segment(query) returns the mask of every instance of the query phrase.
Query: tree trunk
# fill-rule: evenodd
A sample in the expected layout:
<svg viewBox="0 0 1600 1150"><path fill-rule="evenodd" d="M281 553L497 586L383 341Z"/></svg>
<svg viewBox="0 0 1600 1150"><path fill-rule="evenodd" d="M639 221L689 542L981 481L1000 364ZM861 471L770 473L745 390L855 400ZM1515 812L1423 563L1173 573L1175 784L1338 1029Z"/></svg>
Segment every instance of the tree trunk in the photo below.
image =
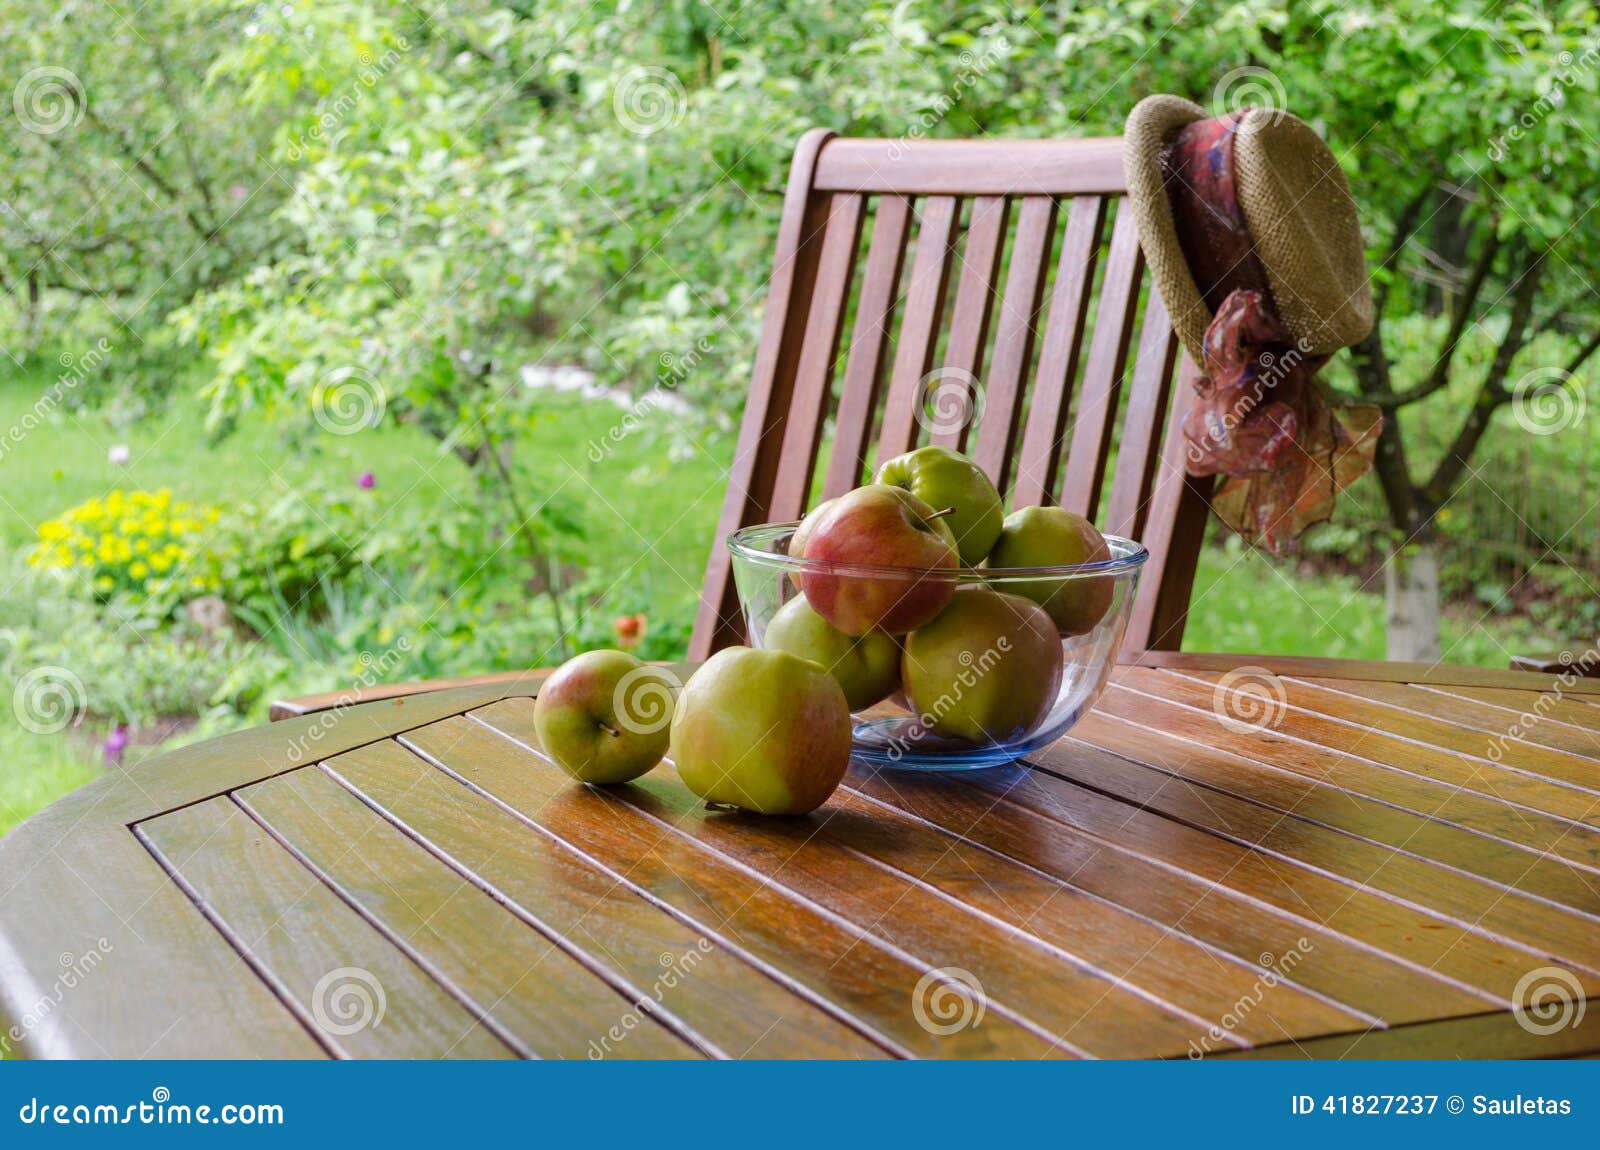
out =
<svg viewBox="0 0 1600 1150"><path fill-rule="evenodd" d="M1441 655L1440 632L1441 604L1439 584L1439 569L1436 545L1432 540L1414 539L1396 549L1385 568L1387 660L1437 662Z"/></svg>

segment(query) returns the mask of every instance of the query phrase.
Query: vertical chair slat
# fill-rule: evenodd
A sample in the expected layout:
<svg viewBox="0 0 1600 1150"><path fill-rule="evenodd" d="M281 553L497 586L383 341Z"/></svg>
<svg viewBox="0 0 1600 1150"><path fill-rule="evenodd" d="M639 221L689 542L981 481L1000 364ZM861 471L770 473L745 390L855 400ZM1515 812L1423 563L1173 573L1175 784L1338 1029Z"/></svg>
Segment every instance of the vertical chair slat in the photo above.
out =
<svg viewBox="0 0 1600 1150"><path fill-rule="evenodd" d="M1022 200L1004 293L1001 300L983 410L973 458L1003 491L1009 481L1010 462L1021 412L1024 380L1031 360L1056 219L1056 201L1049 197L1028 197Z"/></svg>
<svg viewBox="0 0 1600 1150"><path fill-rule="evenodd" d="M886 194L878 200L865 270L856 304L856 318L841 388L831 457L824 481L823 498L833 498L856 486L860 481L881 383L888 340L898 296L911 211L910 197Z"/></svg>
<svg viewBox="0 0 1600 1150"><path fill-rule="evenodd" d="M809 314L799 358L789 417L782 442L779 466L769 509L772 521L798 519L805 508L827 406L844 317L860 241L863 201L861 196L837 194L831 197Z"/></svg>
<svg viewBox="0 0 1600 1150"><path fill-rule="evenodd" d="M1009 213L1009 203L1005 197L978 197L973 201L943 367L959 381L968 380L982 395L981 372L994 296L994 286L1000 263ZM971 420L955 425L938 427L930 437L930 442L956 448L963 447ZM969 410L975 412L978 399L974 396Z"/></svg>
<svg viewBox="0 0 1600 1150"><path fill-rule="evenodd" d="M1112 533L1136 538L1143 530L1170 392L1169 383L1178 350L1178 344L1159 291L1149 291L1123 419L1116 464L1105 520L1105 529Z"/></svg>
<svg viewBox="0 0 1600 1150"><path fill-rule="evenodd" d="M939 334L959 210L959 199L952 196L932 196L925 202L900 331L896 343L896 352L879 442L879 460L909 450L916 437L916 414L921 401L921 385L931 368Z"/></svg>
<svg viewBox="0 0 1600 1150"><path fill-rule="evenodd" d="M1167 427L1141 540L1150 552L1131 613L1123 644L1125 651L1179 650L1205 532L1209 501L1215 482L1214 478L1197 478L1187 475L1185 444L1179 427L1192 397L1193 383L1200 371L1185 354L1180 361L1172 399L1168 405Z"/></svg>
<svg viewBox="0 0 1600 1150"><path fill-rule="evenodd" d="M728 475L728 488L707 565L707 572L689 650L690 659L700 659L741 638L740 612L725 540L734 530L766 518L787 418L820 252L819 238L826 221L825 200L810 193L817 156L834 132L816 128L802 137L792 161L757 356L738 441Z"/></svg>
<svg viewBox="0 0 1600 1150"><path fill-rule="evenodd" d="M1044 333L1033 396L1011 492L1015 506L1041 504L1053 499L1065 421L1078 362L1106 210L1106 199L1096 196L1072 198L1063 235L1051 306Z"/></svg>
<svg viewBox="0 0 1600 1150"><path fill-rule="evenodd" d="M1138 300L1138 290L1143 262L1133 211L1119 210L1114 225L1091 345L1087 360L1067 460L1061 505L1095 520Z"/></svg>

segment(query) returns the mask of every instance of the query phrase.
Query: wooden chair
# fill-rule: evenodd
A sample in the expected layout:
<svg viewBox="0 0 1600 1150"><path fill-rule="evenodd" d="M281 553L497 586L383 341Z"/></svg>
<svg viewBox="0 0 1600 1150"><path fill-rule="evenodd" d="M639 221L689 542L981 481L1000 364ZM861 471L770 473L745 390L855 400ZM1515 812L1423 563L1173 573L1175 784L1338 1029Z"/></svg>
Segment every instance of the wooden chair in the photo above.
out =
<svg viewBox="0 0 1600 1150"><path fill-rule="evenodd" d="M1132 213L1117 210L1125 191L1120 139L911 141L843 138L820 128L802 137L792 163L755 371L690 649L692 660L739 641L743 630L724 539L740 526L801 517L821 467L821 499L835 496L864 481L868 464L930 440L969 450L1015 506L1055 502L1096 520L1104 530L1141 539L1151 551L1126 642L1129 649L1178 649L1203 533L1210 482L1188 479L1175 427L1184 405L1170 403L1178 345L1158 293L1141 290L1143 262ZM930 378L977 381L974 420L955 428L917 418Z"/></svg>
<svg viewBox="0 0 1600 1150"><path fill-rule="evenodd" d="M689 650L692 661L742 639L743 629L725 539L742 525L799 518L809 505L820 467L820 497L833 497L864 481L870 463L932 440L969 450L1015 506L1054 502L1086 515L1110 532L1140 539L1151 551L1125 641L1129 652L1179 649L1202 538L1211 483L1186 477L1178 426L1193 366L1181 353L1158 293L1143 289L1143 261L1132 213L1118 210L1125 192L1120 139L899 141L844 138L819 128L801 138L792 163L754 375ZM918 417L930 374L977 381L982 414L956 428ZM518 672L445 683L388 685L277 703L274 718L418 690L512 678Z"/></svg>

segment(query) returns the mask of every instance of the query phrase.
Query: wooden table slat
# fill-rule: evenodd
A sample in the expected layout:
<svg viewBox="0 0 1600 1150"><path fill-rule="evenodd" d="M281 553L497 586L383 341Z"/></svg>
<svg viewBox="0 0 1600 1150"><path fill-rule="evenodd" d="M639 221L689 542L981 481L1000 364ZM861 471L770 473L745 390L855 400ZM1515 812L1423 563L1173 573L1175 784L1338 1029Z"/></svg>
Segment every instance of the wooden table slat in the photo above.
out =
<svg viewBox="0 0 1600 1150"><path fill-rule="evenodd" d="M1492 748L1501 749L1516 738L1533 747L1545 747L1594 760L1585 786L1600 787L1600 721L1591 730L1559 721L1531 721L1525 725L1519 723L1521 713L1424 686L1308 678L1309 683L1341 695L1359 696L1413 713L1447 721L1488 737ZM1538 694L1527 692L1528 708L1537 706ZM1523 708L1537 720L1545 717ZM1495 751L1491 750L1488 756L1493 762Z"/></svg>
<svg viewBox="0 0 1600 1150"><path fill-rule="evenodd" d="M487 793L577 846L612 856L619 872L710 934L735 941L734 952L788 986L850 1018L896 1052L945 1057L982 1054L1011 1057L1072 1056L1073 1052L1014 1019L996 1015L980 1029L941 1034L920 1026L910 1010L912 991L930 968L876 935L873 924L853 923L832 905L818 902L677 832L654 808L630 801L647 798L637 785L611 792L575 790L536 751L530 709L512 701L473 713L473 721L442 731L420 749L446 757Z"/></svg>
<svg viewBox="0 0 1600 1150"><path fill-rule="evenodd" d="M1516 898L1467 875L1441 868L1318 826L1287 821L1275 813L1236 798L1203 789L1142 764L1075 754L1081 743L1050 748L1045 757L1050 771L1247 847L1276 864L1316 871L1345 880L1352 889L1388 902L1392 920L1418 916L1419 929L1435 933L1456 948L1474 936L1504 953L1504 959L1525 969L1531 957L1553 957L1591 973L1600 958L1600 922L1533 900ZM1297 892L1304 876L1295 874L1292 884Z"/></svg>
<svg viewBox="0 0 1600 1150"><path fill-rule="evenodd" d="M1035 771L989 772L956 786L855 768L847 781L859 793L938 825L957 827L964 836L1159 922L1274 970L1282 981L1307 989L1346 1009L1402 1022L1479 1011L1496 999L1485 991L1475 991L1348 936L1320 920L1316 904L1274 903L1250 888L1251 874L1240 874L1239 848L1161 819L1122 811L1114 800L1091 792L1059 799L1048 792ZM1151 832L1147 842L1137 831L1128 845L1098 835L1136 822ZM1322 956L1319 962L1285 967L1281 959L1308 946ZM1174 864L1186 854L1210 857L1192 870ZM1044 814L1034 800L1054 810Z"/></svg>
<svg viewBox="0 0 1600 1150"><path fill-rule="evenodd" d="M1492 705L1504 711L1508 725L1518 721L1523 714L1535 715L1544 721L1575 726L1585 730L1600 731L1600 701L1593 696L1577 695L1559 695L1553 692L1521 691L1497 687L1482 687L1458 684L1445 686L1426 685L1426 690ZM1594 683L1595 679L1585 679L1584 683Z"/></svg>
<svg viewBox="0 0 1600 1150"><path fill-rule="evenodd" d="M1083 744L1068 744L1039 757L1042 768L1004 796L1048 817L1074 822L1085 817L1101 836L1138 847L1192 873L1201 874L1281 908L1300 913L1352 940L1508 1004L1517 977L1531 965L1527 952L1487 933L1474 931L1439 914L1407 905L1366 882L1370 874L1334 858L1303 864L1256 849L1232 833L1234 807L1219 795L1179 801L1185 788L1169 786L1171 779Z"/></svg>
<svg viewBox="0 0 1600 1150"><path fill-rule="evenodd" d="M503 1058L514 1056L461 1002L396 947L391 939L361 918L233 801L220 797L141 823L141 834L197 902L269 984L290 1003L316 1039L335 1056Z"/></svg>
<svg viewBox="0 0 1600 1150"><path fill-rule="evenodd" d="M701 1057L701 1053L651 1015L634 1009L635 1000L596 976L591 969L532 928L484 890L453 871L417 839L381 817L324 771L313 768L278 777L238 792L237 801L305 857L341 894L471 999L478 1014L495 1018L503 1041L526 1057L589 1058L599 1037L628 1017L628 1053L634 1057L667 1058Z"/></svg>
<svg viewBox="0 0 1600 1150"><path fill-rule="evenodd" d="M1236 752L1173 736L1110 712L1096 715L1074 731L1074 738L1196 784L1274 811L1292 824L1303 821L1347 834L1386 848L1488 880L1505 891L1542 899L1592 915L1600 915L1600 872L1494 832L1523 818L1499 808L1480 809L1478 822L1453 822L1451 816L1470 801L1456 795L1426 794L1407 807L1339 786L1345 774L1329 767L1324 773L1274 770Z"/></svg>
<svg viewBox="0 0 1600 1150"><path fill-rule="evenodd" d="M1581 792L1576 801L1581 806L1600 810L1600 760L1588 754L1536 747L1513 740L1498 744L1500 760L1492 759L1494 735L1395 706L1392 702L1369 700L1348 693L1335 691L1314 682L1284 677L1279 679L1287 706L1326 717L1351 726L1416 743L1425 748L1450 752L1468 766L1494 767L1546 781ZM1219 680L1210 675L1184 675L1215 690Z"/></svg>
<svg viewBox="0 0 1600 1150"><path fill-rule="evenodd" d="M642 897L638 889L549 833L537 830L399 745L391 743L365 748L329 761L335 776L414 830L470 874L623 989L629 999L654 1001L654 1010L709 1054L732 1057L808 1052L814 1056L872 1056L876 1049L848 1028L802 1002L734 956L725 942ZM420 733L455 743L459 718ZM589 792L580 790L553 796L551 807L582 803ZM628 1055L626 1038L614 1045L623 1058Z"/></svg>
<svg viewBox="0 0 1600 1150"><path fill-rule="evenodd" d="M1213 706L1214 692L1205 684L1179 676L1163 675L1159 682L1133 678L1121 680L1115 685L1142 695L1141 705L1203 740L1222 746L1238 746L1260 758L1263 751L1282 756L1304 755L1314 763L1337 757L1345 764L1365 763L1376 769L1361 786L1375 798L1383 786L1402 783L1404 777L1433 783L1444 790L1475 795L1513 813L1509 817L1530 827L1531 844L1549 850L1547 831L1583 859L1593 858L1592 850L1600 844L1600 797L1461 757L1380 732L1348 726L1317 714L1286 707L1272 724L1258 730L1220 727Z"/></svg>

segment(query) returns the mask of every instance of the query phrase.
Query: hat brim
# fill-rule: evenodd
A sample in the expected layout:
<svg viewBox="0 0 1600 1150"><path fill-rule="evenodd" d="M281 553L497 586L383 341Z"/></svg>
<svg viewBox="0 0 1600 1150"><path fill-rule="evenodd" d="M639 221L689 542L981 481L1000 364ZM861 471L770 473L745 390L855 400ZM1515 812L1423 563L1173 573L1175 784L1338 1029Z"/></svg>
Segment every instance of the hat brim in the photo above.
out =
<svg viewBox="0 0 1600 1150"><path fill-rule="evenodd" d="M1191 102L1172 95L1152 95L1140 101L1128 115L1124 131L1123 158L1128 207L1133 210L1147 269L1169 313L1172 326L1191 357L1199 363L1204 334L1212 316L1189 269L1175 226L1160 158L1162 150L1186 125L1209 118L1210 112Z"/></svg>

